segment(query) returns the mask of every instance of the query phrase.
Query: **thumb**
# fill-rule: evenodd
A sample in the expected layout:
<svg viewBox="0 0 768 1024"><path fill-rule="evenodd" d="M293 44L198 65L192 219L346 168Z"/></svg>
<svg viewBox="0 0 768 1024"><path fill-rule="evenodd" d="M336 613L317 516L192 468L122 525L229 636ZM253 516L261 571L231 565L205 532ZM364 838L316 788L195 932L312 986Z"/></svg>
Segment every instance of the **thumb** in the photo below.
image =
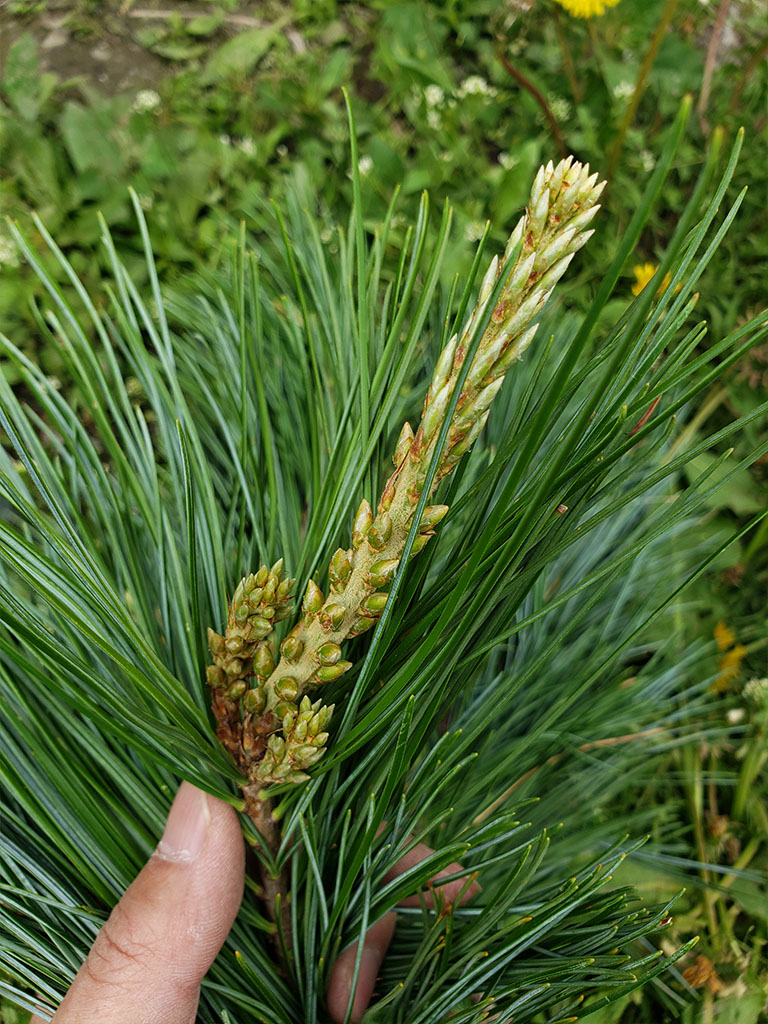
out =
<svg viewBox="0 0 768 1024"><path fill-rule="evenodd" d="M58 1024L194 1024L199 997L199 986L229 932L241 902L244 877L244 843L234 808L183 782L171 807L164 834L154 854L122 897L98 935L89 954L53 1019ZM35 1016L29 1024L43 1024Z"/></svg>

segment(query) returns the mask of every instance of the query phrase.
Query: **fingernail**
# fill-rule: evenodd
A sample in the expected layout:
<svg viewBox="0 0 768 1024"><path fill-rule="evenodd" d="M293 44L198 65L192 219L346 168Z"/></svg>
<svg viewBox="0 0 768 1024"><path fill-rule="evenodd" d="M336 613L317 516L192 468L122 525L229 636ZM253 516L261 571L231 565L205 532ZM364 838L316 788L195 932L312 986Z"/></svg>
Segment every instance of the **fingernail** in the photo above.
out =
<svg viewBox="0 0 768 1024"><path fill-rule="evenodd" d="M155 851L155 856L165 860L180 863L191 863L198 857L204 844L211 815L207 795L189 783L183 781L171 807L163 835Z"/></svg>

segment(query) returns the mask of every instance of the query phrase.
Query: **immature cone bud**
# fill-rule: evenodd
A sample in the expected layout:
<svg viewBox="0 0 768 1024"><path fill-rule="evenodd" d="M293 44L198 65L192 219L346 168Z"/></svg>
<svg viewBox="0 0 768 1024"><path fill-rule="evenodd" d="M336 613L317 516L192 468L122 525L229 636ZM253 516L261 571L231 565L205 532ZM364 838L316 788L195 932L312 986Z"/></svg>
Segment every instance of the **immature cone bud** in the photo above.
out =
<svg viewBox="0 0 768 1024"><path fill-rule="evenodd" d="M363 616L368 617L376 617L382 613L389 595L388 593L376 593L368 596L362 601L359 609Z"/></svg>
<svg viewBox="0 0 768 1024"><path fill-rule="evenodd" d="M378 515L374 521L367 535L367 541L369 548L373 551L380 551L385 547L391 536L393 525L390 516L385 512Z"/></svg>
<svg viewBox="0 0 768 1024"><path fill-rule="evenodd" d="M254 659L254 669L256 676L262 679L266 679L274 669L275 665L273 657L270 649L268 643L262 643L257 647Z"/></svg>
<svg viewBox="0 0 768 1024"><path fill-rule="evenodd" d="M414 540L410 555L411 558L420 552L424 548L431 538L435 536L434 532L428 531L419 533Z"/></svg>
<svg viewBox="0 0 768 1024"><path fill-rule="evenodd" d="M367 573L365 578L368 585L372 587L377 588L384 586L391 581L397 570L399 563L399 559L386 559L380 560L373 564Z"/></svg>
<svg viewBox="0 0 768 1024"><path fill-rule="evenodd" d="M236 655L241 653L243 649L244 643L242 636L236 635L232 635L225 640L225 647L228 652Z"/></svg>
<svg viewBox="0 0 768 1024"><path fill-rule="evenodd" d="M223 669L218 665L209 665L206 669L206 678L209 685L213 687L221 687L226 679Z"/></svg>
<svg viewBox="0 0 768 1024"><path fill-rule="evenodd" d="M322 683L333 682L352 667L352 663L347 661L339 661L338 664L322 666L318 668L315 674L318 680Z"/></svg>
<svg viewBox="0 0 768 1024"><path fill-rule="evenodd" d="M283 641L280 648L282 657L289 661L295 661L301 656L304 646L302 641L298 639L295 635L289 634Z"/></svg>
<svg viewBox="0 0 768 1024"><path fill-rule="evenodd" d="M407 456L413 442L414 434L410 425L406 420L401 430L393 457L393 461L395 468L399 467Z"/></svg>
<svg viewBox="0 0 768 1024"><path fill-rule="evenodd" d="M322 607L324 600L322 592L311 578L308 582L302 606L302 611L305 617L311 617L317 614Z"/></svg>
<svg viewBox="0 0 768 1024"><path fill-rule="evenodd" d="M247 685L243 679L237 679L226 692L226 694L230 699L237 700L246 692Z"/></svg>
<svg viewBox="0 0 768 1024"><path fill-rule="evenodd" d="M224 636L216 633L210 628L208 628L207 633L209 649L212 656L216 657L224 654L226 649Z"/></svg>
<svg viewBox="0 0 768 1024"><path fill-rule="evenodd" d="M459 335L454 334L444 348L439 357L434 371L432 381L425 400L425 406L428 407L433 401L438 392L442 389L447 382L451 373Z"/></svg>
<svg viewBox="0 0 768 1024"><path fill-rule="evenodd" d="M367 500L363 499L361 502L355 517L352 530L352 545L354 549L358 549L364 541L373 522L373 515L371 507Z"/></svg>
<svg viewBox="0 0 768 1024"><path fill-rule="evenodd" d="M425 532L431 530L442 520L449 510L449 506L445 505L434 505L425 507L419 526L419 532Z"/></svg>
<svg viewBox="0 0 768 1024"><path fill-rule="evenodd" d="M341 657L341 647L337 644L332 642L328 642L320 646L317 652L318 659L321 665L333 665L337 663Z"/></svg>
<svg viewBox="0 0 768 1024"><path fill-rule="evenodd" d="M266 700L264 692L261 687L255 687L246 692L243 699L243 705L246 711L254 715L259 715L266 709Z"/></svg>
<svg viewBox="0 0 768 1024"><path fill-rule="evenodd" d="M243 674L244 664L239 658L230 658L224 666L224 673L229 677L237 677Z"/></svg>
<svg viewBox="0 0 768 1024"><path fill-rule="evenodd" d="M298 692L298 686L295 679L291 677L284 677L276 683L274 690L277 696L280 700L288 701L292 701L296 699Z"/></svg>
<svg viewBox="0 0 768 1024"><path fill-rule="evenodd" d="M351 552L341 548L339 548L332 557L329 567L329 581L333 589L339 592L343 592L344 587L350 576L352 569Z"/></svg>
<svg viewBox="0 0 768 1024"><path fill-rule="evenodd" d="M282 571L284 564L283 558L280 558L275 562L270 571L270 577L274 579L275 581L279 581Z"/></svg>
<svg viewBox="0 0 768 1024"><path fill-rule="evenodd" d="M377 618L365 615L362 615L354 620L349 635L351 639L367 631L377 624Z"/></svg>
<svg viewBox="0 0 768 1024"><path fill-rule="evenodd" d="M256 639L260 640L267 636L272 631L272 624L269 619L259 616L255 616L250 621L253 633Z"/></svg>
<svg viewBox="0 0 768 1024"><path fill-rule="evenodd" d="M342 604L332 603L323 608L320 618L321 628L326 632L334 631L340 628L344 618L346 610Z"/></svg>

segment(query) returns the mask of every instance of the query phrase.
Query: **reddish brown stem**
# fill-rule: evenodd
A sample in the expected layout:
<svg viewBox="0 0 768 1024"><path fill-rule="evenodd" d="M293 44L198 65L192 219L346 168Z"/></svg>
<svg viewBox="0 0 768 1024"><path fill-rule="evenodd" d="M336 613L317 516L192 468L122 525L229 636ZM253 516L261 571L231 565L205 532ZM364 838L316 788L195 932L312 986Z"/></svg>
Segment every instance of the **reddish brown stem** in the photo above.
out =
<svg viewBox="0 0 768 1024"><path fill-rule="evenodd" d="M709 126L705 115L711 90L711 85L718 52L731 0L721 0L715 25L709 41L697 111L702 132L708 134Z"/></svg>
<svg viewBox="0 0 768 1024"><path fill-rule="evenodd" d="M561 157L565 157L567 153L567 148L559 126L545 98L529 79L512 64L503 52L500 45L497 48L497 56L505 70L533 97L542 110L549 124L552 135Z"/></svg>
<svg viewBox="0 0 768 1024"><path fill-rule="evenodd" d="M286 969L286 951L290 957L292 949L292 937L287 877L283 871L273 876L264 862L260 861L262 896L275 927L274 938L278 956ZM243 787L246 813L257 829L272 859L276 861L281 841L281 837L272 813L272 802L259 796L261 789L259 784L250 784ZM282 929L282 942L280 934Z"/></svg>
<svg viewBox="0 0 768 1024"><path fill-rule="evenodd" d="M245 730L241 721L239 704L225 697L222 691L216 687L213 694L212 708L218 725L217 736L241 771L246 773L249 761L257 761L263 756L267 735L274 730L276 720L270 712L256 719L248 715ZM264 861L260 859L262 895L268 913L275 926L274 939L278 957L287 970L285 951L290 955L292 948L292 938L287 880L284 874L272 875ZM273 817L271 801L260 799L261 784L244 782L242 786L245 802L245 812L256 827L272 860L276 862L281 838ZM282 927L282 942L279 934Z"/></svg>

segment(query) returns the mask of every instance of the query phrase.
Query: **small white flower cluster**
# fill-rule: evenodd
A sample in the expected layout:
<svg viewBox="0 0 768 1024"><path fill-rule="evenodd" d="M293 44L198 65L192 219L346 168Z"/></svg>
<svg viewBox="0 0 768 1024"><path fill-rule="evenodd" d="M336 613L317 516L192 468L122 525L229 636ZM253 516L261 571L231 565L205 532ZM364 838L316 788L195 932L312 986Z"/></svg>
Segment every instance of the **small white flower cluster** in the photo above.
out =
<svg viewBox="0 0 768 1024"><path fill-rule="evenodd" d="M425 100L428 107L436 107L443 104L445 97L443 89L439 86L433 83L425 87L424 95Z"/></svg>
<svg viewBox="0 0 768 1024"><path fill-rule="evenodd" d="M618 100L627 99L633 96L635 90L635 86L632 82L625 80L621 80L613 89L614 98Z"/></svg>
<svg viewBox="0 0 768 1024"><path fill-rule="evenodd" d="M15 244L9 239L0 235L0 265L4 265L10 267L15 267L19 265L18 253Z"/></svg>
<svg viewBox="0 0 768 1024"><path fill-rule="evenodd" d="M498 164L505 170L510 170L519 164L519 159L505 150L498 155Z"/></svg>
<svg viewBox="0 0 768 1024"><path fill-rule="evenodd" d="M492 97L497 94L497 90L488 83L485 79L478 75L471 75L464 80L457 91L457 97L462 98L474 95L483 95Z"/></svg>
<svg viewBox="0 0 768 1024"><path fill-rule="evenodd" d="M361 176L367 176L373 168L373 160L370 155L364 154L358 159L358 171Z"/></svg>
<svg viewBox="0 0 768 1024"><path fill-rule="evenodd" d="M139 113L148 112L157 109L161 102L160 96L155 90L149 89L139 90L132 105L133 112Z"/></svg>
<svg viewBox="0 0 768 1024"><path fill-rule="evenodd" d="M768 705L768 678L761 678L753 677L745 686L743 692L745 698L749 701L759 706L764 706Z"/></svg>
<svg viewBox="0 0 768 1024"><path fill-rule="evenodd" d="M256 155L257 151L257 146L255 140L251 137L244 137L237 142L237 148L247 156L252 157Z"/></svg>
<svg viewBox="0 0 768 1024"><path fill-rule="evenodd" d="M644 172L649 173L653 170L656 164L656 158L649 150L644 149L640 151L639 156L640 166Z"/></svg>
<svg viewBox="0 0 768 1024"><path fill-rule="evenodd" d="M466 240L471 242L478 241L481 239L485 231L486 225L486 221L471 221L466 224L464 234Z"/></svg>
<svg viewBox="0 0 768 1024"><path fill-rule="evenodd" d="M570 102L563 97L552 95L549 98L549 104L550 110L554 118L559 122L564 122L570 120L572 109Z"/></svg>

